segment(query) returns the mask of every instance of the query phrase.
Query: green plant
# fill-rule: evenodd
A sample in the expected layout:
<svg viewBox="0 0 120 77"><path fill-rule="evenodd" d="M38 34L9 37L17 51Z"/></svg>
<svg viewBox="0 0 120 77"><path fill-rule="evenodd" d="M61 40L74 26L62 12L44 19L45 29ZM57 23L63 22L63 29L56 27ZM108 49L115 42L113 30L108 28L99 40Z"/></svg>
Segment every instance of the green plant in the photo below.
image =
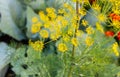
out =
<svg viewBox="0 0 120 77"><path fill-rule="evenodd" d="M27 11L28 15L27 17L28 21L27 27L29 28L28 30L31 35L34 36L30 38L38 37L38 39L30 40L29 42L29 46L25 45L18 48L16 50L11 60L11 63L13 67L13 70L16 74L16 76L21 77L85 77L113 77L118 76L120 69L119 71L119 66L117 66L117 62L116 62L119 57L119 52L120 50L117 42L115 42L114 38L105 37L104 33L104 29L101 24L101 22L104 22L104 18L103 14L99 14L98 19L99 23L98 21L96 24L97 29L92 28L89 23L85 20L82 21L82 23L79 21L81 17L85 15L86 13L84 7L80 8L78 6L80 1L76 0L76 8L70 4L69 3L65 3L61 8L57 9L57 10L52 7L48 7L45 11L39 11L39 14L37 14L29 7L27 7ZM84 26L86 27L85 31L81 30L79 30L79 22ZM47 52L49 51L52 53L44 53ZM99 10L100 11L98 7L97 10Z"/></svg>

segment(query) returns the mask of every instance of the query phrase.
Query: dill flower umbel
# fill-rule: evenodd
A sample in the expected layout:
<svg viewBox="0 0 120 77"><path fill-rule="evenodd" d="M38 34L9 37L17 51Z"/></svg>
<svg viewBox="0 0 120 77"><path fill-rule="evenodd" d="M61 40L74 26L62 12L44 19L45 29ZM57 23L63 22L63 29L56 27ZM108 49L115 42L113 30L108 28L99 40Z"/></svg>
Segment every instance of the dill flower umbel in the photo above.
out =
<svg viewBox="0 0 120 77"><path fill-rule="evenodd" d="M87 35L88 34L93 34L94 33L94 29L90 26L86 28Z"/></svg>
<svg viewBox="0 0 120 77"><path fill-rule="evenodd" d="M78 43L77 38L73 38L72 37L71 42L74 46L78 46Z"/></svg>
<svg viewBox="0 0 120 77"><path fill-rule="evenodd" d="M79 14L83 16L85 16L87 14L85 9L84 8L80 8L79 10Z"/></svg>
<svg viewBox="0 0 120 77"><path fill-rule="evenodd" d="M38 23L32 24L31 31L32 33L36 33L40 31L40 29L41 23L39 21Z"/></svg>
<svg viewBox="0 0 120 77"><path fill-rule="evenodd" d="M78 37L82 37L82 36L84 32L81 30L77 30L76 33L77 38Z"/></svg>
<svg viewBox="0 0 120 77"><path fill-rule="evenodd" d="M105 14L100 13L97 17L100 22L105 22L107 18Z"/></svg>
<svg viewBox="0 0 120 77"><path fill-rule="evenodd" d="M89 46L93 45L94 42L92 38L88 36L87 36L85 40L86 45Z"/></svg>
<svg viewBox="0 0 120 77"><path fill-rule="evenodd" d="M102 33L104 33L104 30L102 26L98 21L96 24L96 26L97 30L101 32Z"/></svg>
<svg viewBox="0 0 120 77"><path fill-rule="evenodd" d="M39 13L40 19L44 22L49 21L49 19L47 15L45 15L43 11L40 11Z"/></svg>
<svg viewBox="0 0 120 77"><path fill-rule="evenodd" d="M100 12L101 8L97 3L93 3L92 7L95 11Z"/></svg>
<svg viewBox="0 0 120 77"><path fill-rule="evenodd" d="M65 45L67 44L61 43L59 44L58 45L58 49L60 52L64 52L68 50L67 46Z"/></svg>
<svg viewBox="0 0 120 77"><path fill-rule="evenodd" d="M44 47L44 43L42 41L38 41L32 42L30 39L29 44L35 51L42 51Z"/></svg>
<svg viewBox="0 0 120 77"><path fill-rule="evenodd" d="M40 32L40 36L43 38L48 38L49 36L49 34L47 30L41 30Z"/></svg>
<svg viewBox="0 0 120 77"><path fill-rule="evenodd" d="M70 41L70 35L69 37L66 33L66 35L63 35L63 41L68 42Z"/></svg>
<svg viewBox="0 0 120 77"><path fill-rule="evenodd" d="M83 26L87 26L88 24L89 23L85 20L82 20L82 24Z"/></svg>
<svg viewBox="0 0 120 77"><path fill-rule="evenodd" d="M120 28L120 21L116 20L112 21L113 28L114 27L118 29Z"/></svg>

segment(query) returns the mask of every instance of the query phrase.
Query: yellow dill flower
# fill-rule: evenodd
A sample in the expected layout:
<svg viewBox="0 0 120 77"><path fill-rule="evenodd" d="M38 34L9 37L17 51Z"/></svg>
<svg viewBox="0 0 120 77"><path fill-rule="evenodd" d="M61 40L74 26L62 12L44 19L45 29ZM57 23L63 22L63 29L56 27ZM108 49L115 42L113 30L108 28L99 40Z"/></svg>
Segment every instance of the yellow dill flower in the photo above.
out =
<svg viewBox="0 0 120 77"><path fill-rule="evenodd" d="M118 9L112 9L112 11L116 14L120 14L120 10Z"/></svg>
<svg viewBox="0 0 120 77"><path fill-rule="evenodd" d="M52 40L56 40L62 35L60 33L52 33L51 32L50 37Z"/></svg>
<svg viewBox="0 0 120 77"><path fill-rule="evenodd" d="M54 13L55 11L55 9L51 7L47 7L49 8L46 8L46 12L49 13Z"/></svg>
<svg viewBox="0 0 120 77"><path fill-rule="evenodd" d="M74 46L78 46L78 42L77 38L73 38L72 37L71 42Z"/></svg>
<svg viewBox="0 0 120 77"><path fill-rule="evenodd" d="M82 20L82 24L83 26L87 26L88 24L89 23L85 20Z"/></svg>
<svg viewBox="0 0 120 77"><path fill-rule="evenodd" d="M52 20L56 18L56 14L54 13L48 13L47 16L51 18L49 19Z"/></svg>
<svg viewBox="0 0 120 77"><path fill-rule="evenodd" d="M60 52L64 52L68 50L67 46L65 45L67 44L61 43L59 44L58 45L58 49Z"/></svg>
<svg viewBox="0 0 120 77"><path fill-rule="evenodd" d="M38 26L41 27L42 25L42 23L41 22L38 22L34 24Z"/></svg>
<svg viewBox="0 0 120 77"><path fill-rule="evenodd" d="M95 11L100 12L101 8L98 4L94 3L93 3L92 7Z"/></svg>
<svg viewBox="0 0 120 77"><path fill-rule="evenodd" d="M74 29L77 29L78 27L76 23L71 23L71 27Z"/></svg>
<svg viewBox="0 0 120 77"><path fill-rule="evenodd" d="M32 19L32 23L34 23L38 22L38 18L37 17L33 17Z"/></svg>
<svg viewBox="0 0 120 77"><path fill-rule="evenodd" d="M66 20L62 20L61 23L63 27L66 27L68 25L68 21Z"/></svg>
<svg viewBox="0 0 120 77"><path fill-rule="evenodd" d="M79 14L83 16L86 15L86 10L84 8L80 8L78 12L79 12Z"/></svg>
<svg viewBox="0 0 120 77"><path fill-rule="evenodd" d="M76 33L77 38L78 37L82 37L83 33L83 31L81 30L77 30Z"/></svg>
<svg viewBox="0 0 120 77"><path fill-rule="evenodd" d="M118 49L119 47L117 42L115 42L112 46L113 51L116 56L119 56L119 52Z"/></svg>
<svg viewBox="0 0 120 77"><path fill-rule="evenodd" d="M117 0L108 0L112 3L113 3Z"/></svg>
<svg viewBox="0 0 120 77"><path fill-rule="evenodd" d="M87 0L72 0L72 2L76 2L77 1L81 4L82 3L88 3L90 1Z"/></svg>
<svg viewBox="0 0 120 77"><path fill-rule="evenodd" d="M76 2L78 0L72 0L72 2Z"/></svg>
<svg viewBox="0 0 120 77"><path fill-rule="evenodd" d="M41 22L40 24L39 22L35 24L32 24L31 31L32 33L36 33L40 31Z"/></svg>
<svg viewBox="0 0 120 77"><path fill-rule="evenodd" d="M68 8L70 8L72 6L66 3L65 4L64 2L63 7Z"/></svg>
<svg viewBox="0 0 120 77"><path fill-rule="evenodd" d="M86 45L89 46L93 45L94 42L92 38L88 36L87 36L85 40Z"/></svg>
<svg viewBox="0 0 120 77"><path fill-rule="evenodd" d="M69 42L70 40L70 35L69 37L66 33L66 35L63 35L63 39L65 42Z"/></svg>
<svg viewBox="0 0 120 77"><path fill-rule="evenodd" d="M57 16L56 20L59 21L63 20L63 16Z"/></svg>
<svg viewBox="0 0 120 77"><path fill-rule="evenodd" d="M79 20L80 20L80 16L75 15L71 18L76 21Z"/></svg>
<svg viewBox="0 0 120 77"><path fill-rule="evenodd" d="M50 28L50 24L51 26L50 22L46 22L45 24L44 22L44 28Z"/></svg>
<svg viewBox="0 0 120 77"><path fill-rule="evenodd" d="M48 38L49 36L49 34L47 30L41 30L40 32L40 36L43 38Z"/></svg>
<svg viewBox="0 0 120 77"><path fill-rule="evenodd" d="M104 30L102 26L98 21L96 24L97 31L98 30L103 33L104 33Z"/></svg>
<svg viewBox="0 0 120 77"><path fill-rule="evenodd" d="M41 41L34 41L36 42L29 41L29 45L36 51L42 51L44 47L44 43Z"/></svg>
<svg viewBox="0 0 120 77"><path fill-rule="evenodd" d="M65 9L59 9L58 12L58 14L62 14L66 13Z"/></svg>
<svg viewBox="0 0 120 77"><path fill-rule="evenodd" d="M87 35L88 34L93 34L94 33L94 29L90 26L86 28Z"/></svg>
<svg viewBox="0 0 120 77"><path fill-rule="evenodd" d="M40 18L43 22L49 21L48 15L47 17L42 10L41 12L40 10L39 14Z"/></svg>
<svg viewBox="0 0 120 77"><path fill-rule="evenodd" d="M72 36L74 33L75 32L71 29L69 29L67 33L68 35Z"/></svg>
<svg viewBox="0 0 120 77"><path fill-rule="evenodd" d="M119 29L120 27L120 22L118 20L114 20L113 22L112 20L112 25L117 28Z"/></svg>
<svg viewBox="0 0 120 77"><path fill-rule="evenodd" d="M51 21L52 20L56 18L55 9L50 7L51 8L46 8L47 16L50 17Z"/></svg>
<svg viewBox="0 0 120 77"><path fill-rule="evenodd" d="M105 15L101 13L101 15L100 13L97 17L100 22L105 22L107 18Z"/></svg>
<svg viewBox="0 0 120 77"><path fill-rule="evenodd" d="M120 1L118 2L116 1L113 6L114 6L112 9L113 13L118 14L120 14L120 9L119 4L120 6Z"/></svg>

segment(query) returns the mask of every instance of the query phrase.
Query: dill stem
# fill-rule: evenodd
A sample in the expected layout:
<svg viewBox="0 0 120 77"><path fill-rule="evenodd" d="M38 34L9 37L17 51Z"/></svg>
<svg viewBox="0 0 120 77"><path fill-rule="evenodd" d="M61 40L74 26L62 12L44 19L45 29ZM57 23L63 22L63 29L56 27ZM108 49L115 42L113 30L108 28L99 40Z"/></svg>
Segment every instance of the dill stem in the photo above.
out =
<svg viewBox="0 0 120 77"><path fill-rule="evenodd" d="M69 67L68 77L72 77L73 70L74 66L74 62L75 52L75 46L73 44L72 52L71 57L72 55L71 59L70 68ZM77 28L75 28L75 32L73 37L76 37L76 34L79 24L78 25L79 21L77 18L76 24L77 26ZM79 8L78 5L78 0L76 2L76 13L78 19L78 13L79 11L78 12Z"/></svg>

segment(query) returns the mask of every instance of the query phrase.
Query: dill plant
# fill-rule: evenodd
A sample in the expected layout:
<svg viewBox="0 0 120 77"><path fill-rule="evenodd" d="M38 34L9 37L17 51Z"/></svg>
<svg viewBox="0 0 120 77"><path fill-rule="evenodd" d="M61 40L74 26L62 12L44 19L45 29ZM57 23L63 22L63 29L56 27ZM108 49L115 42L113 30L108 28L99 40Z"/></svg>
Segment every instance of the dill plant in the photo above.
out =
<svg viewBox="0 0 120 77"><path fill-rule="evenodd" d="M112 77L119 76L119 73L120 69L118 65L117 67L117 58L119 58L119 52L120 50L117 42L115 42L114 37L106 37L104 33L104 28L102 24L100 24L106 21L106 17L103 17L106 15L107 11L102 10L103 12L101 13L101 4L94 3L92 6L89 2L90 1L84 0L84 4L82 0L74 0L72 1L76 3L76 8L70 4L68 3L64 3L62 7L60 9L56 10L55 8L51 7L46 8L46 11L39 11L39 12L38 16L33 16L31 20L32 24L31 29L31 33L35 34L39 34L39 40L33 41L35 40L30 40L29 42L29 46L25 46L19 47L12 58L11 63L13 67L13 70L16 74L16 76L21 77ZM87 5L93 9L97 12L100 12L96 16L98 20L99 21L94 24L96 24L96 28L91 27L87 20L82 20L82 24L81 21L80 23L81 17L86 15L88 11L83 7ZM86 27L85 31L81 30L79 26L83 26ZM52 53L44 53L50 51ZM107 5L104 5L104 9L105 7ZM82 25L78 24L81 23Z"/></svg>

